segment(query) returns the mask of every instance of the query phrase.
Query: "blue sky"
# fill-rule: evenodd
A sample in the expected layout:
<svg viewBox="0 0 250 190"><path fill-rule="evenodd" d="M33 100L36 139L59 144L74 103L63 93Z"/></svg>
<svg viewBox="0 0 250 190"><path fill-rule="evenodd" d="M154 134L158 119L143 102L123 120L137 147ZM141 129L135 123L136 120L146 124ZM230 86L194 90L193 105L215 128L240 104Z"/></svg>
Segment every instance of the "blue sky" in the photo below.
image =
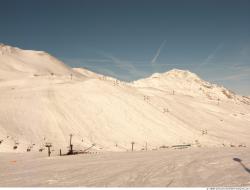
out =
<svg viewBox="0 0 250 190"><path fill-rule="evenodd" d="M21 0L0 0L0 42L25 49L44 50L59 58L72 67L84 67L97 72L113 76L123 80L133 80L148 76L155 72L164 72L173 68L186 69L196 73L206 80L220 84L238 93L250 96L250 0L119 0Z"/></svg>

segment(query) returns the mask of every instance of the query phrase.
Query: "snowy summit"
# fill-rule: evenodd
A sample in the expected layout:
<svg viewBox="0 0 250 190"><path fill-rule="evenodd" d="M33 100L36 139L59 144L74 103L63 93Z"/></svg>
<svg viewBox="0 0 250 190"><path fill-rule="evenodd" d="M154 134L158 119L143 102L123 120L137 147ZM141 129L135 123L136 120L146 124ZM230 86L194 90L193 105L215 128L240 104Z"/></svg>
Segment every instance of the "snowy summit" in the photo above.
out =
<svg viewBox="0 0 250 190"><path fill-rule="evenodd" d="M44 148L46 143L52 143L54 151L67 150L69 135L73 134L74 149L83 149L94 144L95 151L125 151L130 149L131 141L135 143L135 150L145 149L145 143L148 149L157 149L161 147L172 146L182 144L188 144L201 147L206 146L226 147L235 146L249 146L250 133L248 133L250 124L250 99L236 94L225 88L205 81L192 72L174 69L165 73L156 73L147 78L128 83L81 68L71 68L47 53L40 51L24 50L1 44L0 45L0 152L23 152L27 150L36 151Z"/></svg>

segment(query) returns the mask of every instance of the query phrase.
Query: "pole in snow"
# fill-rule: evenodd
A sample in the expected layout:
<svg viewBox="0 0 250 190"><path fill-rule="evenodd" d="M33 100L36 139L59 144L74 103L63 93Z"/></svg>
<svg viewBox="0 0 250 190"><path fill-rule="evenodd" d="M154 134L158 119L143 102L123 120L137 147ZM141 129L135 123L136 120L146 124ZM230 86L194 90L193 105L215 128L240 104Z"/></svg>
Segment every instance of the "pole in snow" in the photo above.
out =
<svg viewBox="0 0 250 190"><path fill-rule="evenodd" d="M74 135L70 134L70 142L69 146L70 150L69 149L69 154L73 154L73 149L72 140L72 136Z"/></svg>
<svg viewBox="0 0 250 190"><path fill-rule="evenodd" d="M45 147L49 148L48 149L48 156L50 157L51 154L50 147L52 147L52 144L50 143L46 143Z"/></svg>
<svg viewBox="0 0 250 190"><path fill-rule="evenodd" d="M134 149L134 146L135 142L131 142L132 148L132 153Z"/></svg>

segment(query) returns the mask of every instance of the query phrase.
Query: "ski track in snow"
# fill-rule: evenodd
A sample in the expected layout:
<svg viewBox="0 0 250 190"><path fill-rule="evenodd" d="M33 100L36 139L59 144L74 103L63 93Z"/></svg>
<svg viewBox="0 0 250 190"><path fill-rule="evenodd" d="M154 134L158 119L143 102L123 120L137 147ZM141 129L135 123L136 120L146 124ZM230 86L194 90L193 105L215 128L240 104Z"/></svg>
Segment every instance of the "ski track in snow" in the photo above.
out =
<svg viewBox="0 0 250 190"><path fill-rule="evenodd" d="M233 160L233 158L240 158L245 166L250 168L250 150L247 148L189 148L191 149L154 151L142 152L133 152L115 153L109 152L101 154L85 155L46 157L45 153L36 154L32 153L23 153L19 154L13 153L1 153L0 166L0 186L4 187L9 186L19 186L23 187L32 186L42 187L53 186L71 186L114 187L183 187L230 186L250 186L250 173L245 170L239 163Z"/></svg>

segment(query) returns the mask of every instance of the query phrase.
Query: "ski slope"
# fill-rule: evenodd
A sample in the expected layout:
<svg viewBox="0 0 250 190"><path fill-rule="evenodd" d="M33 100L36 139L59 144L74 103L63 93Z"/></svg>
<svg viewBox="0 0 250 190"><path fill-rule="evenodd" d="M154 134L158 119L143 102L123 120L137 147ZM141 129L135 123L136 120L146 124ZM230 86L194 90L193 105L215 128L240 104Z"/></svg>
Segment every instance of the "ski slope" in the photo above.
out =
<svg viewBox="0 0 250 190"><path fill-rule="evenodd" d="M135 150L145 149L146 143L149 150L157 149L161 146L170 146L180 144L190 144L196 147L211 147L250 146L250 135L249 131L250 123L250 99L236 94L225 88L205 81L192 72L174 69L165 73L157 73L147 78L129 83L95 73L82 68L71 68L47 53L39 51L25 50L1 44L0 51L0 152L24 152L28 149L36 153L40 149L44 149L47 142L52 143L55 153L60 149L67 152L69 141L69 135L73 134L74 149L81 150L95 144L94 151L126 151L131 149L131 141L135 142Z"/></svg>

